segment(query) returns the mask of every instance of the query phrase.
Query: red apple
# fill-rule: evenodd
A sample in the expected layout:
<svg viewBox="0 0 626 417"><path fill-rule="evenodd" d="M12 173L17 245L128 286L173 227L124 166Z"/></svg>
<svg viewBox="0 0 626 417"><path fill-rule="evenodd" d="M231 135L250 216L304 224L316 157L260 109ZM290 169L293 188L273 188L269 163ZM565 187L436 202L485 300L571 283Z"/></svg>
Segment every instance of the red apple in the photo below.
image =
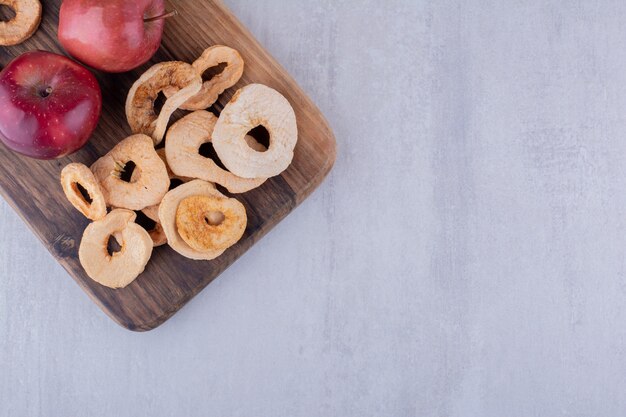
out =
<svg viewBox="0 0 626 417"><path fill-rule="evenodd" d="M164 18L165 9L164 0L64 0L60 9L58 36L60 42L67 52L75 58L92 67L103 71L117 73L131 70L147 62L156 52L160 46L164 25Z"/></svg>
<svg viewBox="0 0 626 417"><path fill-rule="evenodd" d="M43 51L26 52L11 62L0 72L0 140L11 149L28 156L40 159L51 159L61 157L74 152L84 146L98 124L102 106L102 96L98 82L91 72L77 63L63 56Z"/></svg>

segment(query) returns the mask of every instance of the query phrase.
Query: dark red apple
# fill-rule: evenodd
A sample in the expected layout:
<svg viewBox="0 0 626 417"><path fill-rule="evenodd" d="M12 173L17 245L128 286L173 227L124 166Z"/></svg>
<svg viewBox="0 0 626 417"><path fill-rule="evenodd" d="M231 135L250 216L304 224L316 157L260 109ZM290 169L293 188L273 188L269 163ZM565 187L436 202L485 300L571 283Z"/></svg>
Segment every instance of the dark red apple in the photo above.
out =
<svg viewBox="0 0 626 417"><path fill-rule="evenodd" d="M80 61L92 67L103 71L117 73L131 70L147 62L156 52L160 45L164 26L165 0L64 0L60 9L58 36L60 42L69 54Z"/></svg>
<svg viewBox="0 0 626 417"><path fill-rule="evenodd" d="M98 124L102 106L102 96L98 82L91 72L77 63L63 56L43 51L26 52L15 59L0 72L0 140L11 149L28 156L40 159L49 159L58 158L74 152L84 146Z"/></svg>

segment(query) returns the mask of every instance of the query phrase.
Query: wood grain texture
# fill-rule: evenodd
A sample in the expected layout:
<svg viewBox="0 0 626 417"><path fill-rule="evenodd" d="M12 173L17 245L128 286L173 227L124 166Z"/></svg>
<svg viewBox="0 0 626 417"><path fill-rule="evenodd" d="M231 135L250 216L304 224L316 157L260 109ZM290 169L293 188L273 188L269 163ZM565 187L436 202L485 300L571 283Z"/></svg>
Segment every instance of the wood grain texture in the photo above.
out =
<svg viewBox="0 0 626 417"><path fill-rule="evenodd" d="M288 214L318 186L332 167L335 159L335 140L327 123L316 107L285 71L218 0L179 0L174 3L179 14L176 18L168 20L161 48L150 62L134 71L119 75L97 73L103 91L104 103L102 119L89 144L76 154L58 161L37 161L22 157L0 146L0 192L86 293L115 321L130 330L141 331L150 330L160 325L207 285ZM214 107L218 113L238 88L253 82L263 83L281 92L293 105L298 122L299 138L292 166L280 176L270 179L262 187L237 197L246 207L248 214L248 227L242 240L218 259L208 262L191 261L177 254L168 247L157 248L145 272L127 288L113 291L88 279L79 263L77 253L82 233L88 223L65 199L58 180L61 169L69 162L81 162L89 165L131 133L124 114L124 105L128 89L145 70L155 63L168 60L193 61L207 46L223 44L239 50L246 63L245 74L236 86L224 93ZM25 51L39 49L62 53L56 34L60 1L45 1L41 28L31 39L15 48L0 50L0 63L4 66L14 57ZM180 111L174 115L174 120L186 114Z"/></svg>

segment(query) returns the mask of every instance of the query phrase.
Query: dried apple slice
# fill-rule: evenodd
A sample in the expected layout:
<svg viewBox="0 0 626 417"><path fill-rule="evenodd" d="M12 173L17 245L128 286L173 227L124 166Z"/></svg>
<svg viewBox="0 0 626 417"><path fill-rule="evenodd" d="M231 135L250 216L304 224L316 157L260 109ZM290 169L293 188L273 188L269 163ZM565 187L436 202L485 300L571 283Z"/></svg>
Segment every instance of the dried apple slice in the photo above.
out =
<svg viewBox="0 0 626 417"><path fill-rule="evenodd" d="M222 254L225 249L220 248L203 250L197 250L205 248L200 246L196 249L190 246L180 234L177 227L177 219L179 207L184 200L190 197L203 196L226 200L227 198L217 191L213 184L200 180L195 180L182 185L167 193L160 205L159 212L159 218L162 225L170 246L174 250L185 257L196 260L211 260L216 258ZM199 219L201 213L198 213Z"/></svg>
<svg viewBox="0 0 626 417"><path fill-rule="evenodd" d="M155 145L159 144L163 138L172 113L186 101L200 90L202 86L202 78L190 64L178 61L158 63L149 69L134 83L129 92L126 103L126 114L133 133L142 133L152 137ZM159 93L169 86L173 86L179 90L168 98L158 114L155 113L154 105Z"/></svg>
<svg viewBox="0 0 626 417"><path fill-rule="evenodd" d="M196 195L187 197L180 201L176 215L176 225L178 233L191 248L200 252L213 251L224 251L240 240L244 233L247 223L246 209L240 202L233 198L226 198L204 195Z"/></svg>
<svg viewBox="0 0 626 417"><path fill-rule="evenodd" d="M129 137L119 143L106 155L98 160L91 168L100 184L108 206L137 210L141 210L147 207L158 204L169 189L170 182L165 164L158 155L153 146L151 138L142 134L138 134ZM129 182L125 181L121 178L122 173L131 161L136 165Z"/></svg>
<svg viewBox="0 0 626 417"><path fill-rule="evenodd" d="M42 6L40 0L0 0L0 5L6 5L14 11L15 15L11 20L0 22L0 45L5 46L10 46L19 44L32 36L36 31L41 21L42 13Z"/></svg>
<svg viewBox="0 0 626 417"><path fill-rule="evenodd" d="M130 210L115 209L104 218L88 225L84 232L79 249L79 259L88 276L102 285L112 288L124 288L136 279L144 270L151 256L153 248L153 243L148 233L142 227L135 223L136 214ZM120 246L120 251L112 254L108 252L108 244L111 236L115 237Z"/></svg>
<svg viewBox="0 0 626 417"><path fill-rule="evenodd" d="M85 165L78 163L71 163L62 170L61 177L61 183L65 194L71 204L86 217L92 220L98 220L107 215L107 209L105 199L101 189L99 183L90 169ZM84 195L79 188L80 186L89 196Z"/></svg>
<svg viewBox="0 0 626 417"><path fill-rule="evenodd" d="M223 110L215 126L212 137L214 148L219 158L228 170L239 177L248 178L268 178L278 175L290 166L298 137L298 133L295 113L287 99L275 90L260 84L251 84L239 90ZM270 134L270 142L267 151L261 152L252 149L245 140L247 133L258 126L264 126Z"/></svg>

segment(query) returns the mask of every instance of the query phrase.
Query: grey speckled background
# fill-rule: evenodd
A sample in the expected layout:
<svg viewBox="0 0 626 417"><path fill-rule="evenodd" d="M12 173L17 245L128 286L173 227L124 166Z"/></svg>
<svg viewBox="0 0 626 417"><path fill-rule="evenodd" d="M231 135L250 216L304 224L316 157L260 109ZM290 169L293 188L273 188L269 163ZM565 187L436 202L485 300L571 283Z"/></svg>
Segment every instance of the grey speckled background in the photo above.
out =
<svg viewBox="0 0 626 417"><path fill-rule="evenodd" d="M524 1L517 0L355 1L228 0L228 4L317 102L336 132L340 151L335 169L321 189L249 253L163 327L146 334L134 334L117 326L99 311L48 254L6 204L0 206L0 416L441 416L617 416L626 414L626 30L626 2L620 0Z"/></svg>

